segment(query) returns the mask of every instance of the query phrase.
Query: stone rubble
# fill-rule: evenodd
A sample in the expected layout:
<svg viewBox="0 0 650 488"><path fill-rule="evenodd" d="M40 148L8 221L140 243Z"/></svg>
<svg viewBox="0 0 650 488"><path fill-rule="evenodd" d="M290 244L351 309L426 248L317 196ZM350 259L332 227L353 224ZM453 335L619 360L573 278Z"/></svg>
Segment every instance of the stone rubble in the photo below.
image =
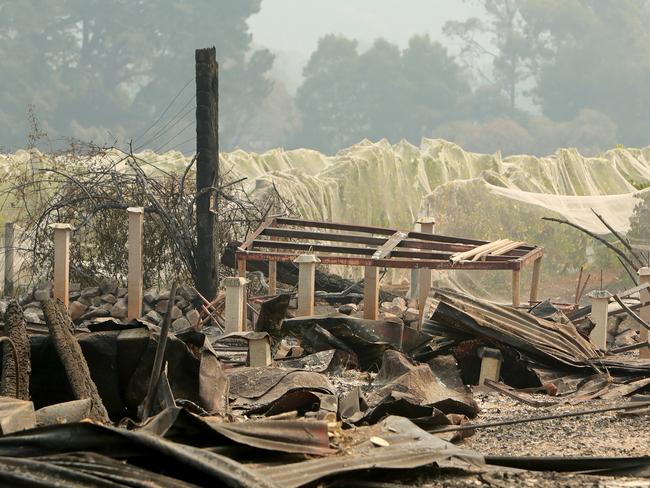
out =
<svg viewBox="0 0 650 488"><path fill-rule="evenodd" d="M78 286L71 285L69 311L73 322L82 329L98 319L106 320L110 318L125 322L128 312L128 304L127 289L119 286L118 280L105 280L97 286L89 287L82 289ZM171 313L173 331L177 332L185 329L198 327L200 322L200 313L195 307L198 297L190 286L179 286ZM22 294L19 299L24 311L26 321L33 324L41 325L45 324L44 314L41 307L41 301L49 299L52 295L52 282L40 282L32 289ZM169 299L169 290L161 290L157 288L146 289L143 295L143 315L141 319L154 325L161 324L165 316ZM0 300L0 313L4 313L7 306L8 300Z"/></svg>

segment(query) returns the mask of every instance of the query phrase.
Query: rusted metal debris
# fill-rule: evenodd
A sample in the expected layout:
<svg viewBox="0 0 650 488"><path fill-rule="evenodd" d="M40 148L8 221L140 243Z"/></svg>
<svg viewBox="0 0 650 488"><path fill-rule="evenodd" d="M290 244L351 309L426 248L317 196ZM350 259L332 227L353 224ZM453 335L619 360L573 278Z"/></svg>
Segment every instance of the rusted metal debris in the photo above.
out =
<svg viewBox="0 0 650 488"><path fill-rule="evenodd" d="M504 343L540 361L556 366L597 369L602 355L590 342L578 334L573 326L549 321L510 307L504 307L448 290L436 290L434 298L438 300L439 304L430 320L425 323L424 330L435 335L469 339L477 337L483 337Z"/></svg>
<svg viewBox="0 0 650 488"><path fill-rule="evenodd" d="M274 217L266 220L239 248L236 254L238 260L267 261L292 261L303 252L315 252L323 264L338 264L352 266L375 266L391 268L518 270L523 266L542 257L544 253L543 248L532 246L517 242L517 246L509 248L506 254L485 255L482 260L451 259L459 253L471 251L490 243L483 241L417 232L402 233L396 229L337 223L314 221L283 217ZM296 239L304 240L296 243Z"/></svg>
<svg viewBox="0 0 650 488"><path fill-rule="evenodd" d="M49 302L43 305L52 335L31 337L34 400L0 417L9 430L29 429L0 437L0 469L1 482L24 482L19 466L31 469L31 477L43 483L76 481L79 486L90 486L88 475L104 481L119 462L136 481L148 477L163 486L239 486L296 487L353 476L374 470L405 470L426 466L472 470L488 469L480 453L452 445L482 428L623 410L643 413L649 402L486 423L478 421L479 408L468 385L468 371L478 374L481 348L494 348L503 359L502 382L486 381L484 386L534 407L582 403L594 398L615 400L650 387L650 362L605 354L580 335L563 308L543 300L528 311L502 306L447 290L435 290L435 309L422 331L388 320L368 320L340 314L292 318L288 309L292 293L248 298L248 302L261 310L254 330L223 335L218 326L223 303L218 295L213 301L196 294L203 313L195 327L174 331L169 326L174 298L172 289L162 328L138 319L129 323L106 319L73 336L67 312ZM48 366L71 338L95 389L83 395L86 400L51 404L68 399L65 395L48 398L47 382L62 378L62 372ZM270 340L274 343L273 365L254 367L246 366L249 340ZM119 427L78 422L85 417L96 418L94 395L99 396L112 420L130 418ZM420 238L386 233L389 242L379 248L381 259L395 259L389 255L404 242ZM494 244L492 258L514 243ZM482 250L477 245L470 257L480 263ZM68 380L76 397L79 383L75 376ZM143 403L153 403L149 412L136 413ZM546 392L548 401L531 393Z"/></svg>

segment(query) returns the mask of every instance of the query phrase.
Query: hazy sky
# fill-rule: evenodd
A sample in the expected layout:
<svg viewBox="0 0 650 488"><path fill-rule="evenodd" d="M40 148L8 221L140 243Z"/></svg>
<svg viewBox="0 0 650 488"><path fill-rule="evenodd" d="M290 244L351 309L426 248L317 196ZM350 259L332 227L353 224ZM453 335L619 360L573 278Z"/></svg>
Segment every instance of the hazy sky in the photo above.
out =
<svg viewBox="0 0 650 488"><path fill-rule="evenodd" d="M302 68L315 48L320 37L329 33L342 34L360 41L361 48L366 47L376 38L383 37L402 46L415 34L429 33L432 38L440 39L442 27L447 20L464 18L480 13L473 3L460 0L263 0L260 13L249 19L254 44L261 47L267 47L277 54L274 73L289 84L289 88L293 89L299 81ZM451 41L445 38L445 43L449 45Z"/></svg>

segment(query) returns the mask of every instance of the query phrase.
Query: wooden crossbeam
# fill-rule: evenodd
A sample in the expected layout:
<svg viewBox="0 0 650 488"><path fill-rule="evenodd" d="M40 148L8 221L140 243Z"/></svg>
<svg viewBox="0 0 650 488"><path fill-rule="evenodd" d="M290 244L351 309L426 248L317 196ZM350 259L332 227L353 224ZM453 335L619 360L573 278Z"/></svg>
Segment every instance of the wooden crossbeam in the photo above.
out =
<svg viewBox="0 0 650 488"><path fill-rule="evenodd" d="M245 242L240 246L239 245L239 250L248 250L253 242L259 235L263 233L265 229L269 227L276 221L276 217L271 216L266 218L258 228L251 234L249 236Z"/></svg>
<svg viewBox="0 0 650 488"><path fill-rule="evenodd" d="M399 245L401 241L407 237L407 233L399 231L397 231L381 246L376 250L372 256L373 259L381 259L389 256L393 249L394 249Z"/></svg>

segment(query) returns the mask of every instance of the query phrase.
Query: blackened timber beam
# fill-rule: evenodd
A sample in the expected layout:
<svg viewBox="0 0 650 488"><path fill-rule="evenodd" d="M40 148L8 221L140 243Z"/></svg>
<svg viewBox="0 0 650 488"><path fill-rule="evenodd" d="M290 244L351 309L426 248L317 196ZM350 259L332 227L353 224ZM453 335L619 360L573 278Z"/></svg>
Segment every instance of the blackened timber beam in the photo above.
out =
<svg viewBox="0 0 650 488"><path fill-rule="evenodd" d="M376 259L360 257L328 256L319 255L322 264L331 264L353 266L373 266L404 269L415 269L424 268L428 269L459 270L517 270L521 269L521 261L517 260L492 262L494 261L488 261L464 262L453 264L448 261L438 260L411 260L390 258ZM249 261L291 261L295 259L295 254L277 253L254 251L237 251L237 259L245 259Z"/></svg>
<svg viewBox="0 0 650 488"><path fill-rule="evenodd" d="M379 248L387 242L385 238L366 235L339 233L331 233L274 227L267 227L262 231L261 236L303 239L331 242L340 242L369 245ZM407 248L454 252L470 250L476 248L473 245L457 244L433 241L427 242L423 240L405 239L397 243L397 249ZM510 256L522 257L517 250L511 250Z"/></svg>
<svg viewBox="0 0 650 488"><path fill-rule="evenodd" d="M363 255L371 256L376 252L376 248L366 247L357 247L337 245L319 244L305 243L307 242L283 241L257 239L252 242L253 250L268 249L281 249L301 251L309 251L326 252L340 254ZM406 250L398 248L391 251L391 257L397 257L423 259L448 259L452 252L437 252L414 250ZM520 256L508 255L501 256L486 256L486 260L491 261L503 262L518 259Z"/></svg>
<svg viewBox="0 0 650 488"><path fill-rule="evenodd" d="M240 250L249 250L252 244L263 231L267 228L273 225L275 221L275 217L267 217L260 225L246 240L240 247Z"/></svg>
<svg viewBox="0 0 650 488"><path fill-rule="evenodd" d="M259 239L252 242L253 249L257 250L261 248L274 249L283 249L301 251L316 251L342 254L363 255L371 256L375 252L375 248L362 247L342 246L322 244L314 244L302 242L293 242L269 240L263 240Z"/></svg>
<svg viewBox="0 0 650 488"><path fill-rule="evenodd" d="M544 247L537 247L532 250L525 255L519 258L520 263L521 262L522 266L527 264L540 258L544 255Z"/></svg>
<svg viewBox="0 0 650 488"><path fill-rule="evenodd" d="M335 230L345 230L350 231L384 235L391 235L396 231L393 229L369 226L365 226L350 224L327 222L307 220L283 217L277 219L278 225L288 225Z"/></svg>
<svg viewBox="0 0 650 488"><path fill-rule="evenodd" d="M273 227L268 227L263 231L262 235L274 237L297 238L325 241L353 243L380 246L385 242L384 238L375 237L363 235L336 233L326 233L294 229L290 229Z"/></svg>

